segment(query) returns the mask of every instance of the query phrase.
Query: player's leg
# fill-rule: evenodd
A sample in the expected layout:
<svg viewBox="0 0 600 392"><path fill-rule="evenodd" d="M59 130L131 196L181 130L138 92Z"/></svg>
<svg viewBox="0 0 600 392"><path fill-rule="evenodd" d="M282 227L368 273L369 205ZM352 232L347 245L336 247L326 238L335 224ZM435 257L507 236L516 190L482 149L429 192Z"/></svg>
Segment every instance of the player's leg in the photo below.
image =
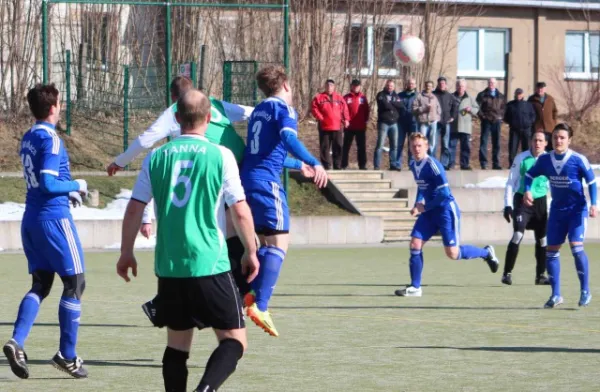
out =
<svg viewBox="0 0 600 392"><path fill-rule="evenodd" d="M542 197L534 200L535 218L532 223L534 231L535 241L536 274L535 283L537 285L550 285L549 279L545 276L546 266L546 259L547 237L546 239L548 217L547 212L547 206L546 197Z"/></svg>
<svg viewBox="0 0 600 392"><path fill-rule="evenodd" d="M548 277L552 291L549 299L544 306L546 308L553 308L563 303L563 299L561 295L560 284L560 250L561 246L564 242L568 232L568 220L565 220L561 214L554 211L550 211L547 229L547 237L546 266L548 273Z"/></svg>
<svg viewBox="0 0 600 392"><path fill-rule="evenodd" d="M587 211L583 211L579 216L572 216L569 222L569 232L568 236L572 253L574 258L576 269L580 283L580 295L579 306L587 306L590 302L592 298L589 286L589 267L588 258L584 248L585 233L587 226Z"/></svg>
<svg viewBox="0 0 600 392"><path fill-rule="evenodd" d="M175 330L167 327L167 346L164 352L162 362L162 370L164 386L166 392L185 392L187 387L188 372L187 363L192 342L194 329L180 330Z"/></svg>
<svg viewBox="0 0 600 392"><path fill-rule="evenodd" d="M522 195L517 193L514 195L513 202L514 208L512 217L513 229L513 235L507 247L504 269L501 282L508 285L512 285L512 272L514 268L523 236L528 223L532 218L531 210L522 204Z"/></svg>

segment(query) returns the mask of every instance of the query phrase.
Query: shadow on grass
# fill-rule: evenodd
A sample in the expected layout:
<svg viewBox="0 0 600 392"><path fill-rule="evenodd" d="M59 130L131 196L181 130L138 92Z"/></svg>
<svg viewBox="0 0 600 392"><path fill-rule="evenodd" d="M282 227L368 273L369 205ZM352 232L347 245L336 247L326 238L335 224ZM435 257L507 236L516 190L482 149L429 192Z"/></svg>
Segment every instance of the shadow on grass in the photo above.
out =
<svg viewBox="0 0 600 392"><path fill-rule="evenodd" d="M293 284L285 284L285 286L326 286L324 287L331 286L350 287L354 286L359 287L403 287L407 284L379 284L375 283L371 284L359 283L313 283L303 284L295 283ZM462 285L448 284L423 284L422 287L467 287ZM480 285L469 285L469 287L477 287ZM491 285L482 285L479 287L487 287Z"/></svg>
<svg viewBox="0 0 600 392"><path fill-rule="evenodd" d="M600 353L600 349L584 348L549 347L531 347L523 346L501 347L484 346L482 347L463 347L441 346L399 346L398 349L441 349L450 350L473 351L505 352L510 353L565 353L598 354Z"/></svg>
<svg viewBox="0 0 600 392"><path fill-rule="evenodd" d="M88 327L111 328L140 328L151 327L150 325L146 326L133 325L123 324L90 324L82 323L79 327ZM39 326L44 327L59 327L59 323L38 323L34 323L34 328ZM0 326L13 326L15 322L9 322L1 321Z"/></svg>
<svg viewBox="0 0 600 392"><path fill-rule="evenodd" d="M104 367L118 367L141 368L162 368L162 364L158 360L152 359L132 359L104 360L84 359L84 365ZM50 360L45 360L31 359L26 362L30 365L47 365L51 366ZM4 359L0 359L0 366L8 366L8 362ZM192 366L188 365L189 368L204 368L200 366Z"/></svg>
<svg viewBox="0 0 600 392"><path fill-rule="evenodd" d="M334 310L359 310L382 309L408 309L435 310L474 310L478 311L493 310L536 310L547 311L540 307L503 307L499 306L485 307L455 306L406 306L396 305L394 306L273 306L272 309L292 310L311 309L316 310L320 309L327 310L325 309ZM576 311L576 308L559 308L557 309L553 309L553 311Z"/></svg>

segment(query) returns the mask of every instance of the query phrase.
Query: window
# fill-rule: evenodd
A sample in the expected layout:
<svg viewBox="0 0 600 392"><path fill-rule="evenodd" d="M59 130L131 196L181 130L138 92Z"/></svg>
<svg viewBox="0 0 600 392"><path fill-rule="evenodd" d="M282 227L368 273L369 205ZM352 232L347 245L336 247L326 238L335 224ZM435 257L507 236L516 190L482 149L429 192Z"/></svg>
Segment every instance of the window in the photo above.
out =
<svg viewBox="0 0 600 392"><path fill-rule="evenodd" d="M361 75L366 76L370 75L374 72L376 60L378 71L379 76L394 76L398 75L398 69L393 50L394 43L401 37L401 26L384 26L378 27L359 25L351 26L347 44L347 48L349 51L349 57L348 72L360 71Z"/></svg>
<svg viewBox="0 0 600 392"><path fill-rule="evenodd" d="M598 78L600 54L600 32L567 32L565 38L565 78L572 79L594 79Z"/></svg>
<svg viewBox="0 0 600 392"><path fill-rule="evenodd" d="M465 29L458 30L458 49L457 53L458 77L480 77L484 78L493 77L505 77L505 55L509 50L509 31L506 29Z"/></svg>

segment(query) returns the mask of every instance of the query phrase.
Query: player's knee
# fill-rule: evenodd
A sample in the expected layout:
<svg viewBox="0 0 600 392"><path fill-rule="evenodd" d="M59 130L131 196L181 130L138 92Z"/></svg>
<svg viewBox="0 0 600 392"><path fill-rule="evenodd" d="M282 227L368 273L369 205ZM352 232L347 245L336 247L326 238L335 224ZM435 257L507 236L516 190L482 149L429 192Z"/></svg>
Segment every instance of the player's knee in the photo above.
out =
<svg viewBox="0 0 600 392"><path fill-rule="evenodd" d="M571 251L573 255L575 255L579 253L584 251L584 248L583 243L571 243Z"/></svg>
<svg viewBox="0 0 600 392"><path fill-rule="evenodd" d="M422 248L422 240L418 238L412 237L410 243L410 249L413 250L421 250Z"/></svg>
<svg viewBox="0 0 600 392"><path fill-rule="evenodd" d="M541 247L546 247L547 245L547 239L546 237L542 237L542 238L536 240L536 244Z"/></svg>
<svg viewBox="0 0 600 392"><path fill-rule="evenodd" d="M460 253L458 247L445 247L445 252L448 258L452 259L453 260L458 260L459 258Z"/></svg>
<svg viewBox="0 0 600 392"><path fill-rule="evenodd" d="M41 301L48 296L51 290L53 284L54 276L54 272L44 271L34 271L32 275L32 287L30 291L38 296Z"/></svg>
<svg viewBox="0 0 600 392"><path fill-rule="evenodd" d="M80 300L85 289L85 279L84 274L76 274L78 275L65 276L61 277L63 284L63 297L76 299Z"/></svg>
<svg viewBox="0 0 600 392"><path fill-rule="evenodd" d="M523 232L517 231L515 231L512 236L511 241L513 244L518 245L520 244L522 240L524 235Z"/></svg>

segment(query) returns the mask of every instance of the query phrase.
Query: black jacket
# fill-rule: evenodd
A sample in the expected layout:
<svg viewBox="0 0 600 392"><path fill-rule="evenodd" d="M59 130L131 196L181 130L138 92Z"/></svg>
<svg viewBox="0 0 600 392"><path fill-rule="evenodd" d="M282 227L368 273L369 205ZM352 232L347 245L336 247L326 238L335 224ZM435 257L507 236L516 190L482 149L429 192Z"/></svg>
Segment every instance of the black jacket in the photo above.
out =
<svg viewBox="0 0 600 392"><path fill-rule="evenodd" d="M458 103L456 99L453 94L447 91L443 91L436 89L433 93L435 94L439 102L441 110L441 114L440 123L446 123L451 119L457 119L457 113Z"/></svg>
<svg viewBox="0 0 600 392"><path fill-rule="evenodd" d="M403 104L401 100L395 92L389 93L385 90L378 93L376 99L377 101L378 121L389 125L393 124L397 122L399 118L399 113L403 111Z"/></svg>
<svg viewBox="0 0 600 392"><path fill-rule="evenodd" d="M533 105L529 102L525 100L511 100L506 106L504 118L504 122L508 124L510 128L519 129L530 129L535 122L536 114Z"/></svg>

